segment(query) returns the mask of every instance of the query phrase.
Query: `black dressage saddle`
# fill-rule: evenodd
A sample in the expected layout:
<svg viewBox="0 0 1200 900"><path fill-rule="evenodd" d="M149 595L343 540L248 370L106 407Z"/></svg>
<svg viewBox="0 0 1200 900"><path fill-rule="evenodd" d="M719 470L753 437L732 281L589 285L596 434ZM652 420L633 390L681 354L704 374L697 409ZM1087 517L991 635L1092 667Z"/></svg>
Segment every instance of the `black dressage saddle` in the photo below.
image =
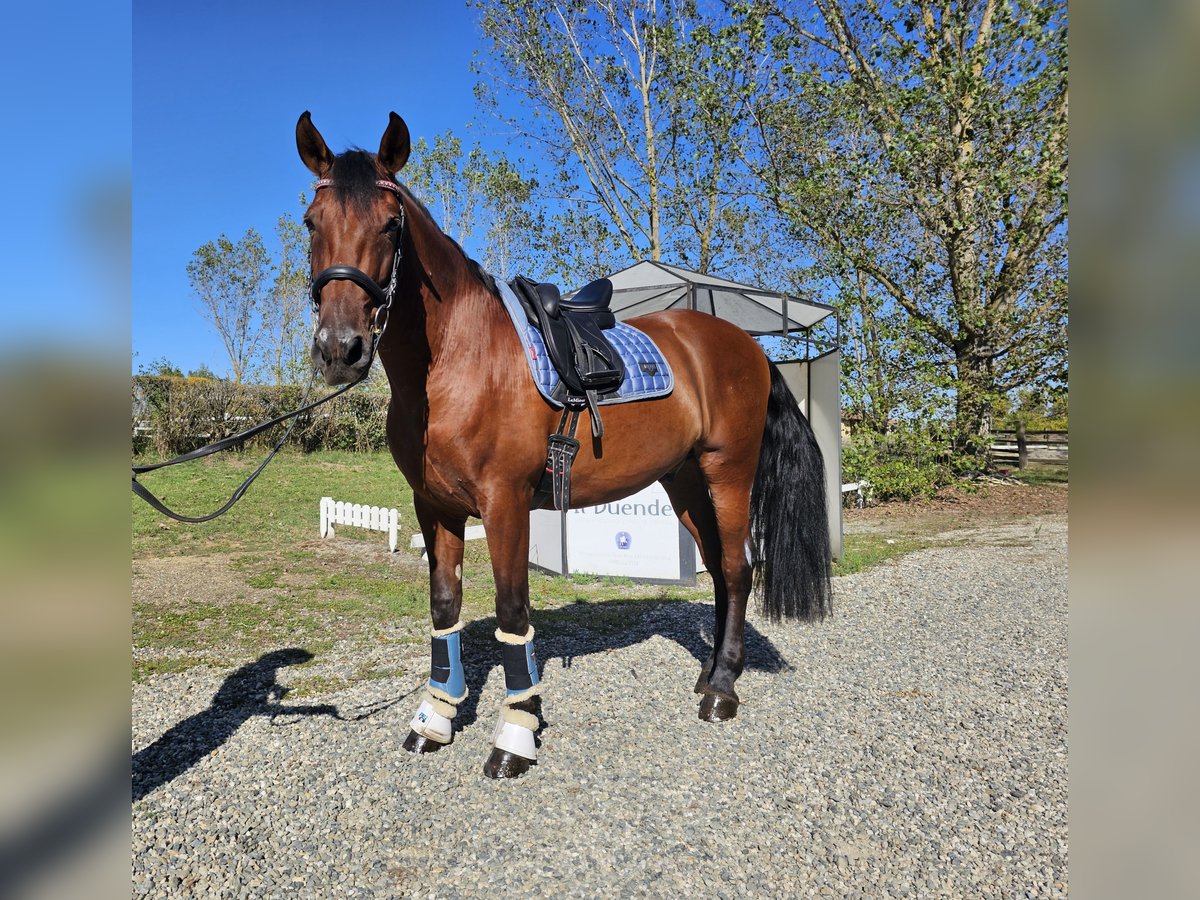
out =
<svg viewBox="0 0 1200 900"><path fill-rule="evenodd" d="M595 437L603 437L603 426L598 409L599 398L617 391L624 379L624 362L603 332L616 326L616 319L610 308L613 286L607 278L592 281L569 299L563 300L558 287L549 283L537 283L518 275L509 283L525 311L528 319L541 333L550 358L561 380L555 396L569 408L580 409L586 406L591 414L592 430Z"/></svg>

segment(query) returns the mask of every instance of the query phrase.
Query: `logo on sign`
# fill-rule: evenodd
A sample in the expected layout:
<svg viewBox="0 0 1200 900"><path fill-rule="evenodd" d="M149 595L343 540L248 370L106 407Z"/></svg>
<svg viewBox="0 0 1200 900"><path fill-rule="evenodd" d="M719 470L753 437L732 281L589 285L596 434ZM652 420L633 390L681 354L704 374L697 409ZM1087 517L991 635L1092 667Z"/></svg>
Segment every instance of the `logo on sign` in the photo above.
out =
<svg viewBox="0 0 1200 900"><path fill-rule="evenodd" d="M616 545L619 550L627 550L631 547L632 539L631 534L625 531L619 531L615 537Z"/></svg>

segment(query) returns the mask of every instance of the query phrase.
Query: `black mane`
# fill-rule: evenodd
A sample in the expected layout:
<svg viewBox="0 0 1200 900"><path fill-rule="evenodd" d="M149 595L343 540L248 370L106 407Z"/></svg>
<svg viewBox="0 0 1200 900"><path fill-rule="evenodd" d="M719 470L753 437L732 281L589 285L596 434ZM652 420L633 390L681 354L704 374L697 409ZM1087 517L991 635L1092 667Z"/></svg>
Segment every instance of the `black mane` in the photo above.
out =
<svg viewBox="0 0 1200 900"><path fill-rule="evenodd" d="M331 188L339 201L365 210L377 197L379 189L376 184L380 177L373 154L360 148L351 148L336 156L328 176L332 182ZM443 235L463 257L469 269L492 295L499 295L494 279L480 264L469 256L457 242L443 231ZM413 205L438 227L428 208L405 185L399 184L406 202Z"/></svg>

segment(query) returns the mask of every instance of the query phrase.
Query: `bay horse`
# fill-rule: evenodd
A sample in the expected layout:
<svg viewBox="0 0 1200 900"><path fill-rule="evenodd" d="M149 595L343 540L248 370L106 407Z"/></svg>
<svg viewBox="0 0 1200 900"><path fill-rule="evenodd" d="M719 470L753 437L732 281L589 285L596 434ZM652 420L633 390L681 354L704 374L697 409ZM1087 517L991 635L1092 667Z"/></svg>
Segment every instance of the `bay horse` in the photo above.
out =
<svg viewBox="0 0 1200 900"><path fill-rule="evenodd" d="M535 388L522 344L497 293L496 282L435 224L425 207L395 179L410 155L409 131L394 111L375 154L356 148L334 155L305 111L295 127L299 156L319 182L303 220L310 234L315 316L312 358L327 384L346 384L371 364L373 338L391 389L386 434L392 457L409 484L428 555L432 628L430 679L404 746L414 753L432 752L451 742L457 706L466 696L460 644L464 526L469 516L482 518L495 581L495 610L507 689L484 774L496 778L519 777L536 762L541 700L528 593L531 502L546 467L548 439L561 415ZM830 554L822 458L812 431L777 369L746 331L706 313L673 309L629 320L656 343L674 371L674 389L667 397L605 406L603 438L583 439L572 474L571 507L609 503L661 481L681 522L696 540L715 587L714 647L696 682L700 719L715 722L734 718L740 701L734 687L744 663L744 625L748 599L757 580L768 617L820 620L830 611Z"/></svg>

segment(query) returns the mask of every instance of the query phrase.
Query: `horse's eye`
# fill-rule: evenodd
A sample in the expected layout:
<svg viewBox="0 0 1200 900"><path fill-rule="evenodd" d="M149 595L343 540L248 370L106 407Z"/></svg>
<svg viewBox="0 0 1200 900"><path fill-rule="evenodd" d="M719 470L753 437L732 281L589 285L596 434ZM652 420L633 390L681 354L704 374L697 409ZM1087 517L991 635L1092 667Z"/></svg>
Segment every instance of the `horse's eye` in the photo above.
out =
<svg viewBox="0 0 1200 900"><path fill-rule="evenodd" d="M388 220L384 230L387 234L394 234L400 226L401 221L399 217L393 217Z"/></svg>
<svg viewBox="0 0 1200 900"><path fill-rule="evenodd" d="M303 220L303 224L306 229L311 233L314 229L314 224L310 217L305 217Z"/></svg>

